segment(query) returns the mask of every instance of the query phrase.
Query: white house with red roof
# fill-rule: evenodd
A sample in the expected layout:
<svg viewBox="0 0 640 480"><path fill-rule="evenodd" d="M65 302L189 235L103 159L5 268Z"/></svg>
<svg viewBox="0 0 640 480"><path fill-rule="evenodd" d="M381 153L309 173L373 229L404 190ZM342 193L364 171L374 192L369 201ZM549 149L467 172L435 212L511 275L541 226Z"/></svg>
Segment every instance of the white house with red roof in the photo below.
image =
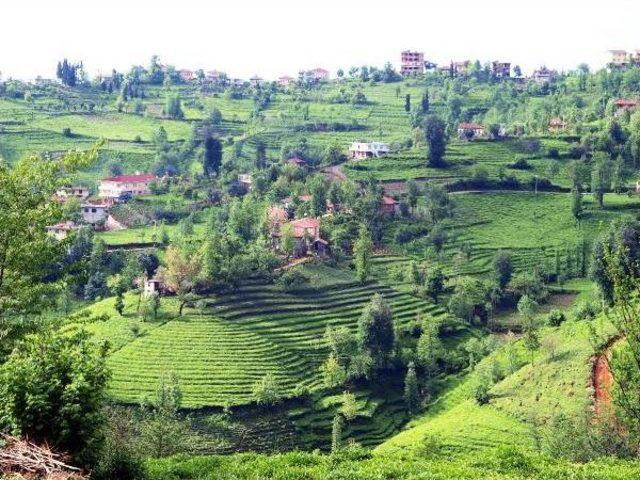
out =
<svg viewBox="0 0 640 480"><path fill-rule="evenodd" d="M102 179L99 188L99 196L102 198L117 198L124 194L128 193L133 196L146 195L151 193L149 187L152 182L156 180L157 176L149 174L142 174L138 172L132 175L119 175Z"/></svg>
<svg viewBox="0 0 640 480"><path fill-rule="evenodd" d="M460 138L470 140L474 138L483 137L486 135L486 128L482 125L475 123L469 122L471 123L463 123L459 124L457 132Z"/></svg>

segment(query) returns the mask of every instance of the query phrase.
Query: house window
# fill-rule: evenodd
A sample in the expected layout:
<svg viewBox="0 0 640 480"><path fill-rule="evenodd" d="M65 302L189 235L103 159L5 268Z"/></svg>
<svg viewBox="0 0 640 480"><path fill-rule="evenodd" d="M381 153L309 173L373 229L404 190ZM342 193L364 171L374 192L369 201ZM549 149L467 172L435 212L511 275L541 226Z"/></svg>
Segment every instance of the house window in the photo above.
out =
<svg viewBox="0 0 640 480"><path fill-rule="evenodd" d="M92 208L91 211L92 213L96 213L96 209L94 208Z"/></svg>

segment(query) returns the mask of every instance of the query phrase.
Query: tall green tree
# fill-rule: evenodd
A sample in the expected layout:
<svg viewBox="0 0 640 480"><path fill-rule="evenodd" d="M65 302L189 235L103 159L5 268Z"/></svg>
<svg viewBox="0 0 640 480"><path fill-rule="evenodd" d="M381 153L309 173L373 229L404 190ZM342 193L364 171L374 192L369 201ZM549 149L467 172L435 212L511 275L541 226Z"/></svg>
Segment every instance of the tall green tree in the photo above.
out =
<svg viewBox="0 0 640 480"><path fill-rule="evenodd" d="M571 193L571 207L572 215L575 220L580 220L583 212L582 195L578 189L574 187Z"/></svg>
<svg viewBox="0 0 640 480"><path fill-rule="evenodd" d="M371 265L371 255L373 244L368 230L363 224L359 230L358 236L353 246L356 277L360 283L364 283L367 279L369 277Z"/></svg>
<svg viewBox="0 0 640 480"><path fill-rule="evenodd" d="M424 129L425 137L428 148L428 166L438 168L445 166L444 157L447 143L446 126L444 122L438 117L434 115L428 115L424 122Z"/></svg>
<svg viewBox="0 0 640 480"><path fill-rule="evenodd" d="M106 387L109 376L106 364L107 345L98 345L85 330L71 334L47 331L42 333L26 336L0 368L0 431L26 437L37 443L46 443L71 454L79 465L87 466L93 463L102 441L102 429L104 425L103 409L106 398Z"/></svg>
<svg viewBox="0 0 640 480"><path fill-rule="evenodd" d="M418 381L414 362L409 362L407 371L404 382L404 398L406 407L410 414L414 414L418 411L420 404L420 398Z"/></svg>
<svg viewBox="0 0 640 480"><path fill-rule="evenodd" d="M369 353L375 364L379 367L384 366L394 348L395 338L393 319L393 315L389 305L380 294L375 294L370 302L363 311L358 323L358 341L361 351Z"/></svg>
<svg viewBox="0 0 640 480"><path fill-rule="evenodd" d="M210 135L208 135L205 140L204 144L203 163L203 169L205 176L219 175L220 169L222 162L222 145L219 139Z"/></svg>
<svg viewBox="0 0 640 480"><path fill-rule="evenodd" d="M404 108L406 112L410 112L411 110L411 95L406 93L405 98Z"/></svg>
<svg viewBox="0 0 640 480"><path fill-rule="evenodd" d="M68 175L80 168L86 168L96 160L99 144L88 152L72 152L58 160L45 159L39 156L28 157L19 161L12 167L0 160L0 331L26 324L24 316L40 312L55 301L56 281L45 281L45 272L51 273L50 267L60 261L65 251L65 242L57 242L47 235L46 227L61 220L61 210L59 204L50 200L53 194L69 180ZM20 318L17 324L11 320Z"/></svg>
<svg viewBox="0 0 640 480"><path fill-rule="evenodd" d="M494 277L498 286L501 290L505 288L511 279L514 269L511 256L508 252L500 251L495 255L493 262L493 267Z"/></svg>

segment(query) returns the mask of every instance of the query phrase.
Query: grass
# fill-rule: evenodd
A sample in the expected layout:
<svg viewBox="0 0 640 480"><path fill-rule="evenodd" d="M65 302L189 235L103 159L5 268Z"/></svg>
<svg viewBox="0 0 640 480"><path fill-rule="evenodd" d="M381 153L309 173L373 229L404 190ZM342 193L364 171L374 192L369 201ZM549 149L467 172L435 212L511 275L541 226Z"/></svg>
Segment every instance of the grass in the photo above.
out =
<svg viewBox="0 0 640 480"><path fill-rule="evenodd" d="M344 274L326 267L320 267L315 270L316 277L323 277L316 288L295 294L282 292L277 286L259 282L245 285L234 291L211 296L205 299L206 306L199 310L187 309L183 318L170 317L163 324L149 329L144 335L131 338L122 345L123 331L131 321L141 321L132 313L127 323L112 312L112 299L101 302L99 309L111 314L112 319L99 326L103 335L113 327L114 340L120 347L108 360L114 374L109 391L117 400L134 403L154 392L162 375L171 372L176 373L181 380L185 407L246 404L252 401L252 385L269 372L275 375L285 396L291 396L296 386L303 385L314 391L322 388L319 367L327 355L322 338L327 325L344 325L353 330L364 306L369 302L374 293L382 293L392 306L396 322L403 325L415 319L419 312L439 313L437 308L407 294L398 292L383 284L373 282L365 285L342 281ZM305 267L310 272L314 267Z"/></svg>

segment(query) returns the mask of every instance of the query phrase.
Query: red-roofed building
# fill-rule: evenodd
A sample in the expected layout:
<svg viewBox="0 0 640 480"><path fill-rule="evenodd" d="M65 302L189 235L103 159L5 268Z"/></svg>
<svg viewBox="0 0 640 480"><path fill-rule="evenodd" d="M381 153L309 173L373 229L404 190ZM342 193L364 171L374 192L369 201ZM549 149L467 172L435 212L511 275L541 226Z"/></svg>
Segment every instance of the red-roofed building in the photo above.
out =
<svg viewBox="0 0 640 480"><path fill-rule="evenodd" d="M308 237L313 240L320 237L320 220L306 217L304 218L292 221L291 224L293 228L293 235L297 238L301 238Z"/></svg>
<svg viewBox="0 0 640 480"><path fill-rule="evenodd" d="M186 69L182 69L177 72L181 80L185 82L188 82L197 78L194 72L190 70Z"/></svg>
<svg viewBox="0 0 640 480"><path fill-rule="evenodd" d="M156 176L149 174L141 174L137 171L134 175L119 175L102 179L99 188L99 196L103 198L117 198L124 194L128 193L134 196L150 194L149 184L156 180Z"/></svg>
<svg viewBox="0 0 640 480"><path fill-rule="evenodd" d="M289 218L287 210L285 208L274 205L267 210L267 216L270 222L274 225L279 225L284 222L288 221Z"/></svg>
<svg viewBox="0 0 640 480"><path fill-rule="evenodd" d="M558 133L566 130L567 128L567 123L563 119L559 117L556 117L551 119L549 123L548 128L551 133Z"/></svg>
<svg viewBox="0 0 640 480"><path fill-rule="evenodd" d="M394 216L399 214L399 202L395 199L391 197L387 196L382 197L381 205L382 211L387 215Z"/></svg>
<svg viewBox="0 0 640 480"><path fill-rule="evenodd" d="M616 109L616 115L621 114L628 110L633 110L637 109L640 104L639 100L627 99L619 99L614 102Z"/></svg>
<svg viewBox="0 0 640 480"><path fill-rule="evenodd" d="M484 126L476 123L460 123L457 130L459 138L466 140L471 140L478 137L484 137L486 134L486 130Z"/></svg>

